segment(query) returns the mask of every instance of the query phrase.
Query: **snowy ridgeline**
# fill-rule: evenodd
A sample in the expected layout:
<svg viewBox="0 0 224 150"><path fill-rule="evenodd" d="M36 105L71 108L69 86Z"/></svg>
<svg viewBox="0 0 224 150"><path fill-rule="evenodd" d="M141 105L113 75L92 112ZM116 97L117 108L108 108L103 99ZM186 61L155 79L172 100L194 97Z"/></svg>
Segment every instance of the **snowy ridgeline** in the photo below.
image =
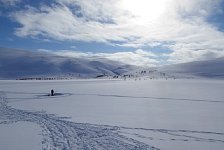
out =
<svg viewBox="0 0 224 150"><path fill-rule="evenodd" d="M215 60L193 62L187 63L170 65L154 68L143 68L130 65L119 62L109 60L102 58L78 58L64 57L44 52L37 52L20 50L14 49L0 48L0 79L8 79L31 80L52 80L79 79L97 78L116 79L132 79L136 80L147 79L166 79L193 78L224 78L224 58L215 59Z"/></svg>
<svg viewBox="0 0 224 150"><path fill-rule="evenodd" d="M109 76L113 76L121 74L130 70L136 69L136 67L118 62L113 61L102 58L78 58L64 57L44 52L40 52L28 51L14 49L0 48L0 79L8 79L41 80L67 79L76 78L93 78L102 75Z"/></svg>

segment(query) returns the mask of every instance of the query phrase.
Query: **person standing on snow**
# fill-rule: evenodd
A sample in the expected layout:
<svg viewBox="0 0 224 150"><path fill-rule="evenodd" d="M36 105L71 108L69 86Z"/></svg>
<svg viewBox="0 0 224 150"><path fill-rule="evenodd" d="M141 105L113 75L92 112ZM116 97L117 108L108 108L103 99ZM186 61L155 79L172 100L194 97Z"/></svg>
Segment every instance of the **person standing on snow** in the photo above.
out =
<svg viewBox="0 0 224 150"><path fill-rule="evenodd" d="M51 92L51 96L54 96L54 90L52 88Z"/></svg>

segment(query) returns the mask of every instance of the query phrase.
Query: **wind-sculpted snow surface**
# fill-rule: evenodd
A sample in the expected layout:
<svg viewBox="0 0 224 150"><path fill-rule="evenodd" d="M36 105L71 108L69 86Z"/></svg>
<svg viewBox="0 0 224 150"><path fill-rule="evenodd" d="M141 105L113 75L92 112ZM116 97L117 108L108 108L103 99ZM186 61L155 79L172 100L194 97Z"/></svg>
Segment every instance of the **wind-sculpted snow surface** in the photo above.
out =
<svg viewBox="0 0 224 150"><path fill-rule="evenodd" d="M35 123L41 126L43 131L42 132L43 137L42 146L42 150L70 150L74 149L79 150L79 149L90 150L99 150L101 149L116 150L120 149L125 150L125 149L130 150L142 150L147 149L158 150L158 148L153 147L123 135L119 133L120 128L118 127L81 123L76 123L68 121L61 117L58 117L52 114L47 114L44 112L35 112L16 109L11 107L7 105L7 99L4 93L2 91L0 94L0 119L3 120L0 124L15 123L13 122L24 121Z"/></svg>

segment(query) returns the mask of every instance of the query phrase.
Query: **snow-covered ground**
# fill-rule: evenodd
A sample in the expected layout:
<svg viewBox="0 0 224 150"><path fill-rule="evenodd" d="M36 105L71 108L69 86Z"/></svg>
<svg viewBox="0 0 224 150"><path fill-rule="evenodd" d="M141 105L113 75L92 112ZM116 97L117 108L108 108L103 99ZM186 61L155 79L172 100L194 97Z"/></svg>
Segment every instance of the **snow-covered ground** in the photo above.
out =
<svg viewBox="0 0 224 150"><path fill-rule="evenodd" d="M24 145L22 149L49 149L136 149L187 150L200 150L222 149L224 146L224 96L223 92L224 86L224 80L185 80L181 79L175 80L170 80L161 79L157 80L78 80L56 81L10 81L4 80L0 81L0 139L0 149L12 149L19 143L14 141L19 138ZM52 97L48 95L51 89L56 90L56 95ZM19 135L24 132L23 136Z"/></svg>

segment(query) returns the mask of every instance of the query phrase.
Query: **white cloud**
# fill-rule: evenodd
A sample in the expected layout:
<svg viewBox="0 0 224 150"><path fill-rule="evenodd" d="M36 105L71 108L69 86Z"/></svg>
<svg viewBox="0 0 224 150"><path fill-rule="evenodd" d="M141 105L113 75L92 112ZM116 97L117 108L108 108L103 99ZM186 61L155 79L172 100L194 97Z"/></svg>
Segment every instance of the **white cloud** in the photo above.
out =
<svg viewBox="0 0 224 150"><path fill-rule="evenodd" d="M147 13L150 13L147 8L131 10L132 6L126 7L122 7L122 0L87 0L83 1L79 0L58 0L57 3L48 6L42 5L38 8L29 7L25 10L18 11L12 14L13 18L23 26L18 28L17 27L15 34L21 37L42 37L59 40L59 41L70 40L72 41L101 42L118 46L141 48L143 46L162 46L170 49L173 51L169 56L172 61L184 62L195 59L202 58L207 54L214 52L216 57L221 56L224 50L224 34L221 32L214 26L205 21L210 14L220 10L218 6L221 0L157 0L158 4L152 1L140 0L137 2L151 4L150 8L155 5L160 9L160 7L163 3L163 12L158 14L157 18L150 16L152 17L147 18ZM138 55L136 51L132 53L127 53L124 55ZM120 44L115 44L114 41L119 41ZM203 55L198 51L205 53ZM123 54L119 52L119 56ZM130 57L128 61L132 61ZM138 5L138 3L134 3L133 4Z"/></svg>
<svg viewBox="0 0 224 150"><path fill-rule="evenodd" d="M79 58L84 58L91 59L100 58L104 58L115 61L119 61L123 63L139 66L151 66L151 67L155 66L159 63L157 60L157 56L153 53L149 51L144 51L146 50L139 49L133 52L124 52L106 53L99 53L85 52L66 50L54 51L42 49L37 50L39 51L46 52L61 56Z"/></svg>
<svg viewBox="0 0 224 150"><path fill-rule="evenodd" d="M70 46L71 49L76 49L77 47L73 45L74 46Z"/></svg>
<svg viewBox="0 0 224 150"><path fill-rule="evenodd" d="M188 62L195 61L206 60L213 59L219 57L224 57L224 51L210 50L199 50L195 51L189 50L182 50L180 51L176 51L169 55L168 54L169 58L168 61L170 62L177 63Z"/></svg>

